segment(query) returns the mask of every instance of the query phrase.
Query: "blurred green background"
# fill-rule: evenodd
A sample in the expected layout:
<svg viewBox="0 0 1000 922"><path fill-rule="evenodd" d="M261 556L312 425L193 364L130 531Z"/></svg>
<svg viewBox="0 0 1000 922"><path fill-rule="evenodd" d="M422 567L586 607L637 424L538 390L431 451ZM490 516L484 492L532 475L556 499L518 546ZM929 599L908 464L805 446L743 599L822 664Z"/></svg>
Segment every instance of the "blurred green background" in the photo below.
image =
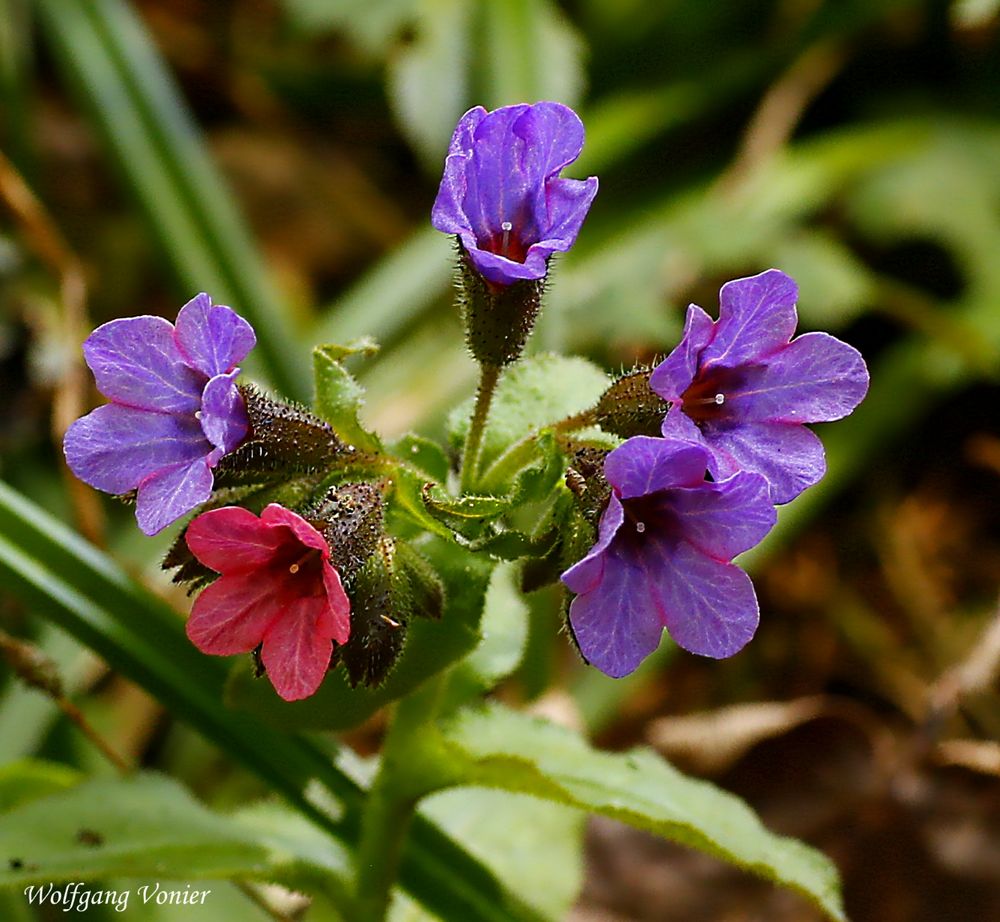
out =
<svg viewBox="0 0 1000 922"><path fill-rule="evenodd" d="M558 632L559 604L552 592L532 597L533 630L524 666L502 693L583 724L611 749L644 740L749 799L771 826L826 849L842 869L852 919L937 921L1000 918L1000 696L997 689L1000 477L1000 22L996 0L755 0L733 3L576 0L247 0L0 0L0 477L117 555L159 591L168 591L156 565L167 540L139 541L130 512L71 482L59 467L61 430L97 402L78 350L89 328L117 316L174 312L200 289L252 319L260 340L249 374L289 395L309 399L308 349L370 333L383 349L356 369L368 389L367 420L389 437L413 429L440 436L446 411L472 391L475 376L450 299L450 244L427 224L444 152L456 119L467 107L554 98L578 108L588 141L570 176L599 175L600 192L575 249L555 265L547 305L529 348L580 353L612 371L664 354L675 344L689 300L714 312L720 283L776 265L799 281L801 328L830 330L863 350L872 372L872 393L854 417L825 431L830 475L783 512L778 532L749 560L760 589L763 623L754 645L725 664L663 655L630 681L616 683L581 668ZM591 823L576 919L805 919L803 905L722 867L608 823ZM258 783L0 587L0 627L33 640L57 662L74 700L120 753L178 776L215 805L242 802ZM104 773L103 760L47 699L0 672L0 763L34 753ZM350 736L361 753L373 750L378 722Z"/></svg>

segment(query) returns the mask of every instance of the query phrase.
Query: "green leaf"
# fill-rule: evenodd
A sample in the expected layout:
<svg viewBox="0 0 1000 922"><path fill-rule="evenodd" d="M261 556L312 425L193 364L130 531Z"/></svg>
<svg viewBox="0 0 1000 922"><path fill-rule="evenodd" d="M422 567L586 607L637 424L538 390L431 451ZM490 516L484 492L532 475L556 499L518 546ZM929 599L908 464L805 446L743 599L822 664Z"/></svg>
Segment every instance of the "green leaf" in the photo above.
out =
<svg viewBox="0 0 1000 922"><path fill-rule="evenodd" d="M418 0L341 0L334 2L327 0L284 0L284 4L294 25L301 30L312 32L343 30L364 49L373 54L382 53L408 21L413 17Z"/></svg>
<svg viewBox="0 0 1000 922"><path fill-rule="evenodd" d="M248 879L310 885L346 895L351 866L349 854L310 824L281 814L277 808L246 812L242 819L214 814L200 804L178 783L164 776L143 773L124 778L95 779L20 806L0 817L0 856L18 858L21 865L15 868L8 860L0 864L0 887L23 888L28 885L79 879L99 880L114 876L181 880Z"/></svg>
<svg viewBox="0 0 1000 922"><path fill-rule="evenodd" d="M511 508L511 501L504 497L465 494L459 497L453 497L437 484L425 484L422 490L421 497L425 508L429 515L452 531L471 540L480 537L485 526L499 517Z"/></svg>
<svg viewBox="0 0 1000 922"><path fill-rule="evenodd" d="M389 448L392 453L426 474L428 479L440 483L446 483L450 472L450 462L443 448L435 441L413 433L407 433L391 444Z"/></svg>
<svg viewBox="0 0 1000 922"><path fill-rule="evenodd" d="M550 0L484 0L480 6L482 21L482 79L477 98L489 109L504 105L550 99L573 105L581 98L585 81L582 59L585 45L561 9Z"/></svg>
<svg viewBox="0 0 1000 922"><path fill-rule="evenodd" d="M510 447L525 436L560 420L586 410L595 403L611 382L606 373L583 358L544 353L527 357L507 370L499 382L490 411L482 452L482 464L487 467ZM463 443L472 407L471 399L454 410L449 419L449 427L453 444L459 446Z"/></svg>
<svg viewBox="0 0 1000 922"><path fill-rule="evenodd" d="M382 707L408 693L429 678L475 649L480 640L479 630L487 584L493 564L483 557L474 555L437 538L420 547L420 551L429 559L445 584L445 606L440 620L415 619L408 625L406 641L398 662L384 684L377 688L350 688L342 668L332 671L316 694L302 701L286 702L278 697L267 679L253 679L249 663L243 662L234 667L227 689L227 703L232 707L248 711L276 726L292 729L348 729L361 723Z"/></svg>
<svg viewBox="0 0 1000 922"><path fill-rule="evenodd" d="M380 447L379 439L363 427L359 420L359 414L364 403L364 390L347 370L343 363L345 357L357 354L372 355L379 349L374 341L367 337L345 345L321 345L314 348L313 357L315 384L315 406L317 413L329 422L340 437L362 451L378 451Z"/></svg>
<svg viewBox="0 0 1000 922"><path fill-rule="evenodd" d="M496 704L476 709L465 709L440 722L447 750L443 759L456 782L522 792L603 815L705 852L804 894L834 920L845 920L836 868L825 856L799 842L770 833L742 800L706 782L686 777L650 749L613 754L597 751L572 731Z"/></svg>
<svg viewBox="0 0 1000 922"><path fill-rule="evenodd" d="M455 669L449 680L445 707L452 707L490 689L517 668L523 655L528 633L528 607L514 583L515 570L509 563L494 568L485 597L480 641L477 646Z"/></svg>
<svg viewBox="0 0 1000 922"><path fill-rule="evenodd" d="M457 788L440 792L423 800L419 810L464 843L473 853L497 872L499 877L524 894L531 904L553 922L565 919L578 895L583 881L583 849L584 817L579 811L551 802L542 802L533 797L480 788Z"/></svg>
<svg viewBox="0 0 1000 922"><path fill-rule="evenodd" d="M0 814L4 814L16 807L56 792L71 788L83 780L83 775L77 770L61 764L37 759L21 759L0 767Z"/></svg>
<svg viewBox="0 0 1000 922"><path fill-rule="evenodd" d="M457 121L468 106L468 74L471 57L469 29L474 6L465 0L417 0L414 38L389 59L387 72L388 94L394 111L406 135L429 168L440 169Z"/></svg>

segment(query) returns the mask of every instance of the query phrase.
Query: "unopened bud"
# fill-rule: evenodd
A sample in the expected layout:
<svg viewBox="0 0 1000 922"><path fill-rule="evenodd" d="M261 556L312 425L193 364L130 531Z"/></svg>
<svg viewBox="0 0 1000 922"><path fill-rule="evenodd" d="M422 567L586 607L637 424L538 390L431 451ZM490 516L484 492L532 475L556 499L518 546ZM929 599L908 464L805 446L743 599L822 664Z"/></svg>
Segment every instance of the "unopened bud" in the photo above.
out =
<svg viewBox="0 0 1000 922"><path fill-rule="evenodd" d="M605 431L624 438L642 435L658 437L661 433L661 427L669 405L648 386L652 368L636 368L617 379L603 394L594 408L593 415L594 421Z"/></svg>
<svg viewBox="0 0 1000 922"><path fill-rule="evenodd" d="M326 471L346 460L354 460L357 454L354 447L343 442L328 423L303 407L270 399L253 386L241 385L239 389L244 401L251 430L239 448L223 457L215 471L215 484L220 487L242 484L284 481L296 474Z"/></svg>

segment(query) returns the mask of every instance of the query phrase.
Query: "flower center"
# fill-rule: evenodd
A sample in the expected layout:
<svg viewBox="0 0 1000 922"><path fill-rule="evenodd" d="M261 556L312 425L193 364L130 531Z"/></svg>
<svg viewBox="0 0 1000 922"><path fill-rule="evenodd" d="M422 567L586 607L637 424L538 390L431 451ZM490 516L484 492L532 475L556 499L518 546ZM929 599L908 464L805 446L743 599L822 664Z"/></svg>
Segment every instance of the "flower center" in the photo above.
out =
<svg viewBox="0 0 1000 922"><path fill-rule="evenodd" d="M494 232L490 234L487 240L479 242L482 249L504 257L512 261L521 263L525 261L530 244L526 245L519 234L515 233L513 222L505 221L501 223L499 232Z"/></svg>
<svg viewBox="0 0 1000 922"><path fill-rule="evenodd" d="M733 420L735 416L735 409L732 404L733 397L737 395L745 380L745 375L742 370L722 367L712 367L701 372L681 396L682 411L698 425L710 422L721 423Z"/></svg>
<svg viewBox="0 0 1000 922"><path fill-rule="evenodd" d="M322 555L318 549L297 544L286 548L275 562L279 572L284 574L280 579L289 587L294 585L298 594L313 595L322 590Z"/></svg>
<svg viewBox="0 0 1000 922"><path fill-rule="evenodd" d="M659 491L652 494L621 500L624 511L624 522L615 539L623 542L634 551L644 545L648 538L654 536L659 540L670 538L678 533L678 523L669 503L669 491Z"/></svg>

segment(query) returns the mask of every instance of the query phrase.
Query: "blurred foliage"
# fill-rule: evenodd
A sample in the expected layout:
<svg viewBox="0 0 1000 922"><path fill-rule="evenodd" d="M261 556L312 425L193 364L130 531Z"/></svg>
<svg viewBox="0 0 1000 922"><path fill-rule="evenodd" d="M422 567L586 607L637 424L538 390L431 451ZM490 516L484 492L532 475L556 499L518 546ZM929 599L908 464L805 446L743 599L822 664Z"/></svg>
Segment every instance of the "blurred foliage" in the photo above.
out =
<svg viewBox="0 0 1000 922"><path fill-rule="evenodd" d="M137 542L128 509L83 504L62 478L57 443L66 405L85 410L96 397L81 384L77 347L90 325L143 311L168 316L202 287L253 319L263 342L255 377L306 397L309 348L371 334L382 348L349 368L369 390L362 415L388 439L412 429L443 437L447 408L470 393L474 374L449 297L449 243L426 227L441 160L454 120L467 107L552 97L578 105L589 139L573 175L599 174L602 187L576 249L558 262L532 350L577 352L609 372L670 350L689 300L713 310L721 281L775 264L798 279L803 327L830 329L866 353L873 392L855 416L826 435L831 474L783 515L779 533L751 559L762 591L762 633L741 658L719 665L663 654L626 682L613 682L578 665L559 626L556 594L536 594L521 675L501 692L587 724L612 748L642 740L648 719L750 701L828 693L851 706L755 740L720 778L760 810L771 827L824 846L842 866L851 918L926 920L1000 917L997 816L1000 728L995 663L978 683L960 679L971 650L984 649L1000 581L998 372L1000 352L1000 23L992 0L753 0L739 4L517 0L291 0L250 3L203 0L0 0L0 259L0 475L17 491L111 547L134 573L161 593L156 542ZM119 750L184 782L212 807L245 801L263 789L233 761L251 733L239 717L222 757L154 701L112 675L5 581L0 592L0 627L35 640L56 662L70 696ZM668 853L600 824L591 828L583 903L637 918L713 919L750 904L769 919L802 919L803 906ZM99 760L53 705L0 672L0 761L36 755L96 772ZM59 587L66 610L104 618L103 607L135 604L118 575L53 550L14 515L2 548L28 557L41 586ZM11 191L19 176L85 272L87 318L68 309L65 266ZM554 916L573 901L579 871L553 856L563 875L545 912ZM125 635L157 676L169 659L133 625ZM629 888L617 852L662 884ZM348 737L360 752L374 748L378 719ZM209 699L201 689L169 710L190 717ZM462 827L446 805L430 810L453 833Z"/></svg>

